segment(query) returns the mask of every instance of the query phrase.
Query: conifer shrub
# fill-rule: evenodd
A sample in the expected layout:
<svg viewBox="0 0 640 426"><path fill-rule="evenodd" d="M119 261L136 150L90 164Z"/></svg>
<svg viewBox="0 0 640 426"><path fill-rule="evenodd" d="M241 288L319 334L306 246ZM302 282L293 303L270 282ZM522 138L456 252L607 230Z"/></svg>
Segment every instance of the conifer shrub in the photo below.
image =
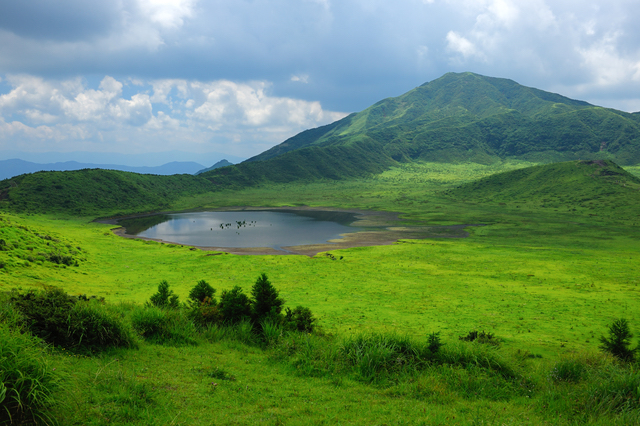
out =
<svg viewBox="0 0 640 426"><path fill-rule="evenodd" d="M228 324L235 324L251 317L251 301L247 295L243 293L242 287L236 286L234 288L228 291L223 291L220 298L219 309L223 321Z"/></svg>
<svg viewBox="0 0 640 426"><path fill-rule="evenodd" d="M600 339L601 344L599 347L602 351L606 352L623 361L629 362L634 360L635 354L638 348L631 348L631 340L633 336L630 330L627 319L621 318L614 321L609 327L609 337L601 336Z"/></svg>
<svg viewBox="0 0 640 426"><path fill-rule="evenodd" d="M169 289L169 285L166 280L162 280L158 286L158 292L151 296L148 304L161 308L166 308L177 309L179 306L179 297L174 294L173 290Z"/></svg>
<svg viewBox="0 0 640 426"><path fill-rule="evenodd" d="M257 325L267 319L275 320L279 320L284 303L283 299L279 297L279 293L271 283L265 273L262 273L257 279L251 290L252 300L251 307L252 319Z"/></svg>
<svg viewBox="0 0 640 426"><path fill-rule="evenodd" d="M309 308L301 306L298 306L292 310L286 307L285 312L284 321L285 327L291 330L310 333L314 331L315 327L316 319Z"/></svg>
<svg viewBox="0 0 640 426"><path fill-rule="evenodd" d="M192 305L199 305L209 299L209 303L214 305L216 304L215 295L216 290L209 284L205 280L201 280L189 291L189 303Z"/></svg>
<svg viewBox="0 0 640 426"><path fill-rule="evenodd" d="M200 280L191 290L189 294L188 307L189 305L189 316L196 326L202 328L210 324L218 323L223 319L215 297L215 289L209 285L205 280Z"/></svg>
<svg viewBox="0 0 640 426"><path fill-rule="evenodd" d="M430 334L429 334L427 338L427 347L428 349L431 354L435 354L439 352L442 346L445 344L441 342L440 336L440 332L434 332Z"/></svg>

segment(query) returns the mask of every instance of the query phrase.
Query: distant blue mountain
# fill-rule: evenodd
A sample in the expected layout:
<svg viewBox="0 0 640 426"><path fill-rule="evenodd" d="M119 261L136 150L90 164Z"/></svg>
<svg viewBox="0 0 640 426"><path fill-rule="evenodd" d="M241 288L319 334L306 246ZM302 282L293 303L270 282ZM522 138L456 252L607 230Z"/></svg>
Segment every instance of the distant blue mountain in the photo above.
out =
<svg viewBox="0 0 640 426"><path fill-rule="evenodd" d="M111 165L124 165L136 167L153 167L171 162L187 162L194 161L206 165L213 164L224 158L235 164L244 161L246 157L239 157L226 153L212 152L198 153L179 151L151 152L132 154L105 152L87 152L83 151L61 152L32 152L4 149L2 142L0 140L0 160L19 159L34 163L45 164L72 161L100 165L104 164Z"/></svg>
<svg viewBox="0 0 640 426"><path fill-rule="evenodd" d="M139 167L119 165L83 163L72 161L44 164L34 163L18 159L0 160L0 180L27 173L33 173L39 171L64 171L86 169L101 169L118 170L146 174L166 175L181 174L194 174L206 167L196 162L171 162L160 166L152 167Z"/></svg>

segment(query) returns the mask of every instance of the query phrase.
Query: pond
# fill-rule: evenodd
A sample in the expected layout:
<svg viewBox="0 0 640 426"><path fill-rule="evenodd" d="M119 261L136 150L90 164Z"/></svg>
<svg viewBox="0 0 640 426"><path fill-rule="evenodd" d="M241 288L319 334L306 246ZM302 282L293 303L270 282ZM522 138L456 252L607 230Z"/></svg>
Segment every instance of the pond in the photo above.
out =
<svg viewBox="0 0 640 426"><path fill-rule="evenodd" d="M349 226L355 219L355 213L328 211L310 211L271 210L267 211L216 211L166 214L120 220L119 224L126 228L126 234L180 244L201 247L222 247L237 248L266 247L286 251L282 247L318 244L325 244L330 240L341 238L341 234L358 232L359 228Z"/></svg>

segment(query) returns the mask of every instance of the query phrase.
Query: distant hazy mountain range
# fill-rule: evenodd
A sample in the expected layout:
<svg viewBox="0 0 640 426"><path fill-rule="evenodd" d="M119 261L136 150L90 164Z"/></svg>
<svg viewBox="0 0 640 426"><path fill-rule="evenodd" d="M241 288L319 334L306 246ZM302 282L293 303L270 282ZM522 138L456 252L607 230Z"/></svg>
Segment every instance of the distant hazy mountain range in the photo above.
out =
<svg viewBox="0 0 640 426"><path fill-rule="evenodd" d="M126 171L144 174L166 175L181 174L194 174L203 170L210 170L217 167L215 165L209 168L195 162L171 162L160 166L152 167L137 167L121 165L82 163L74 161L61 162L45 164L39 164L18 159L0 160L0 180L5 179L26 173L31 173L39 171L65 171L87 169L102 169ZM231 165L225 159L218 163L225 165Z"/></svg>

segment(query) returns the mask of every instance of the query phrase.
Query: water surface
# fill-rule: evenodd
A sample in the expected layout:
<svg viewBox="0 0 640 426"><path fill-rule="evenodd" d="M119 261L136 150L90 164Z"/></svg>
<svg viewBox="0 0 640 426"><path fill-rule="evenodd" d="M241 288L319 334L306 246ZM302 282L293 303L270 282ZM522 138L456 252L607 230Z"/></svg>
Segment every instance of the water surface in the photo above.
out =
<svg viewBox="0 0 640 426"><path fill-rule="evenodd" d="M353 213L323 211L244 211L177 213L122 220L119 223L126 228L129 234L181 244L202 247L222 247L237 248L266 247L282 250L282 247L318 244L324 244L333 239L341 239L341 234L357 232L359 228L347 226L355 220Z"/></svg>

